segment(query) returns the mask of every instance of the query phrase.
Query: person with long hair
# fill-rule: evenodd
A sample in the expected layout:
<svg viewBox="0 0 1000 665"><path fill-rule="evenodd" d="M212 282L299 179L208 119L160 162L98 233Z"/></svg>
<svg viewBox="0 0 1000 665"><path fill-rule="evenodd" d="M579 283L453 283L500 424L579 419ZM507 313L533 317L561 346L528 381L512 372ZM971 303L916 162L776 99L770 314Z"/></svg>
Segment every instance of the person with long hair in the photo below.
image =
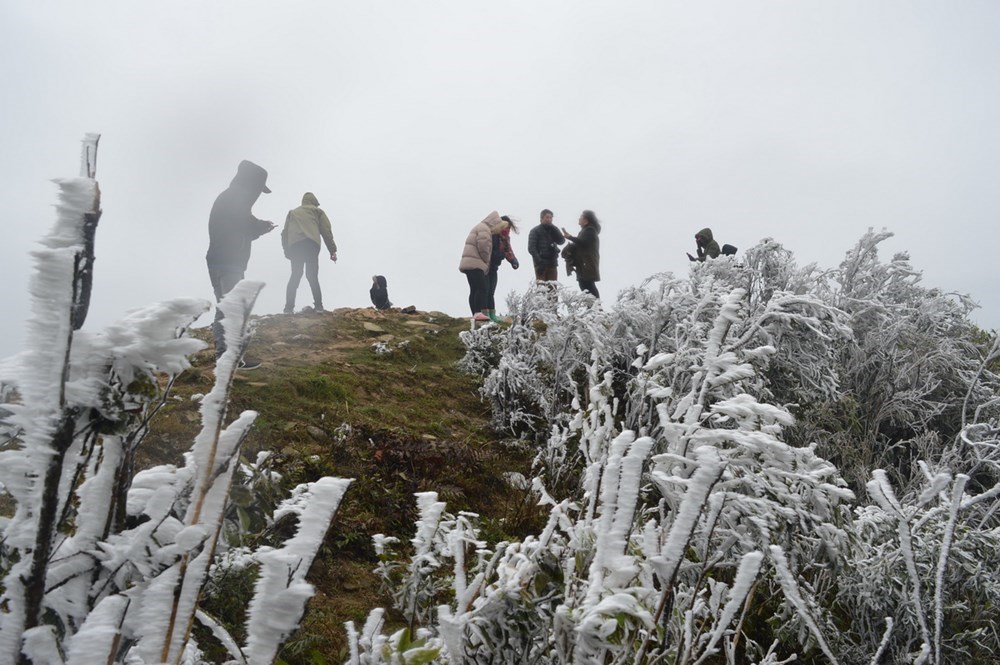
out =
<svg viewBox="0 0 1000 665"><path fill-rule="evenodd" d="M495 296L498 280L498 271L504 260L508 261L514 270L519 269L519 262L513 251L510 239L510 232L519 233L516 223L508 216L504 215L500 218L507 224L500 233L492 235L492 250L489 268L487 275L487 316L495 322L499 323L500 319L496 314Z"/></svg>
<svg viewBox="0 0 1000 665"><path fill-rule="evenodd" d="M470 287L469 303L474 321L489 321L487 306L488 300L488 284L487 280L493 249L493 235L499 235L507 224L497 211L493 211L470 231L465 242L459 270L466 275Z"/></svg>
<svg viewBox="0 0 1000 665"><path fill-rule="evenodd" d="M580 289L589 293L596 298L600 297L596 282L600 281L599 262L599 235L601 231L601 225L595 213L590 210L584 210L579 219L580 233L576 236L571 235L564 227L562 230L564 238L572 244L572 251L573 263Z"/></svg>

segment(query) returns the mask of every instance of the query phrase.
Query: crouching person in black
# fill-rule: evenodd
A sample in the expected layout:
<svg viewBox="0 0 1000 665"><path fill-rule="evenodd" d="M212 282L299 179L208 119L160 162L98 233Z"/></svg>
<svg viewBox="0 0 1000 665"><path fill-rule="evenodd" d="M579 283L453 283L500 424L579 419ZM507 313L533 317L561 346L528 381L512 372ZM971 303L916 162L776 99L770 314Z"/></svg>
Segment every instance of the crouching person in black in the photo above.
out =
<svg viewBox="0 0 1000 665"><path fill-rule="evenodd" d="M376 275L372 277L372 286L370 290L370 297L373 304L377 310L385 310L391 308L392 304L389 300L387 289L387 281L385 277L381 275Z"/></svg>

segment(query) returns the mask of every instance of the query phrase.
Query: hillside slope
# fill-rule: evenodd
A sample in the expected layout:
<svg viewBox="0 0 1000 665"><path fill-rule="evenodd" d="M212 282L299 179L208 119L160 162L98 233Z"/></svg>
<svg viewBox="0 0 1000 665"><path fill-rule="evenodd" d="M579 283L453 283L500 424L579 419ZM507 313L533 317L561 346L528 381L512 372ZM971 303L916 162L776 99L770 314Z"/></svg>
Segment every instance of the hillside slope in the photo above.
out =
<svg viewBox="0 0 1000 665"><path fill-rule="evenodd" d="M479 512L492 539L517 534L534 514L524 493L512 490L502 478L505 471L527 472L531 451L501 440L489 427L489 408L479 400L475 378L461 373L454 367L465 351L458 334L469 322L435 313L343 309L319 314L278 315L259 318L249 354L263 361L261 368L236 374L229 418L248 408L260 414L244 447L244 458L252 461L261 450L274 452L271 463L289 486L328 475L354 478L309 578L318 587L299 634L291 639L281 657L288 662L308 662L317 655L338 663L344 654L344 620L363 621L370 608L391 605L391 600L379 595L370 536L382 532L408 541L416 514L413 492L435 490L451 509ZM170 400L155 420L143 449L142 465L176 463L200 427L198 395L209 391L213 380L213 354L209 348L193 357L193 367L178 378ZM251 591L248 581L235 580L223 593L227 601L212 608L217 617L236 628ZM238 496L234 499L252 522L260 497ZM193 333L209 340L207 328Z"/></svg>

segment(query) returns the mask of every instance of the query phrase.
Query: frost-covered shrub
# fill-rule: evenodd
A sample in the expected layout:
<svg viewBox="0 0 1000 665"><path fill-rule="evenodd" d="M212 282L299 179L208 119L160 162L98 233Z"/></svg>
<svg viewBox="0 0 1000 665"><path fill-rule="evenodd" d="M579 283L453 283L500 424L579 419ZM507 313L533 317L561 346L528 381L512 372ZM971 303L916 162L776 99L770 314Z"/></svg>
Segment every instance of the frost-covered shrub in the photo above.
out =
<svg viewBox="0 0 1000 665"><path fill-rule="evenodd" d="M460 367L485 379L481 394L492 405L494 427L520 434L530 431L546 433L549 424L558 420L580 391L579 382L590 362L590 349L600 340L606 340L614 324L612 315L596 305L589 296L558 287L537 286L521 296L512 294L508 301L512 326L502 330L496 326L487 326L459 334L468 350Z"/></svg>
<svg viewBox="0 0 1000 665"><path fill-rule="evenodd" d="M620 294L613 307L593 306L562 291L534 290L510 301L515 320L509 329L465 333L468 369L479 372L498 427L530 428L541 443L533 486L550 517L544 530L521 541L483 545L473 520L461 526L432 495L426 495L411 558L383 544L381 570L422 644L437 650L431 662L645 663L914 662L976 662L1000 651L995 629L998 470L995 464L996 426L989 423L997 404L991 354L965 316L964 302L924 289L901 258L882 265L873 251L883 236L868 234L836 272L796 267L789 253L771 240L749 249L742 262L726 259L696 265L687 281L665 273ZM350 663L404 661L400 640L381 636L378 611L354 641ZM851 467L853 487L822 450L846 456L855 434L867 436L862 461ZM862 386L878 387L880 375L894 386L869 404L858 397ZM869 462L877 458L895 462L883 472ZM907 446L909 455L892 459L893 446Z"/></svg>
<svg viewBox="0 0 1000 665"><path fill-rule="evenodd" d="M655 435L658 422L650 401L685 394L697 371L714 371L706 362L726 369L716 379L765 402L786 405L796 416L796 425L787 431L789 441L799 446L819 441L822 453L843 467L851 486L863 493L869 469L879 465L901 481L931 436L949 442L978 409L978 419L1000 416L995 396L1000 379L982 363L987 351L978 330L969 320L970 300L921 286L920 277L902 254L885 264L878 259L877 245L892 234L868 232L835 270L821 271L814 266L798 267L790 253L770 238L747 250L742 261L726 258L695 265L688 280L663 273L620 293L613 308L589 307L590 300L562 290L535 289L509 300L514 325L501 332L492 327L462 334L468 350L464 366L484 377L482 395L492 406L495 427L547 440L553 424L564 424L574 399L586 399L585 366L597 362L600 374L614 372L614 390L626 428ZM725 344L710 349L718 314L725 308L738 315L715 332L725 332ZM660 372L639 372L637 363L657 357Z"/></svg>
<svg viewBox="0 0 1000 665"><path fill-rule="evenodd" d="M926 650L928 662L989 662L1000 649L1000 635L997 631L996 614L1000 596L1000 519L996 515L1000 490L1000 428L995 424L980 424L967 427L955 444L936 454L932 462L918 462L916 478L908 487L894 488L886 471L876 470L868 486L873 503L857 508L852 527L851 565L840 572L835 609L846 629L838 633L840 648L846 653L857 654L881 633L887 662L908 662Z"/></svg>
<svg viewBox="0 0 1000 665"><path fill-rule="evenodd" d="M820 405L813 411L799 414L807 436L827 440L823 450L839 463L849 467L855 458L867 460L864 468L849 476L855 483L864 484L867 469L882 467L898 482L907 482L926 436L936 436L942 443L952 440L980 406L990 402L1000 385L994 372L982 371L988 347L983 347L980 332L967 317L974 307L969 298L925 287L905 252L896 255L888 262L879 261L878 245L892 234L868 231L837 268L825 273L816 281L815 293L847 314L852 336L850 343L839 347L838 372L841 398ZM979 412L979 418L993 418L999 415L995 405Z"/></svg>
<svg viewBox="0 0 1000 665"><path fill-rule="evenodd" d="M61 181L57 223L34 254L36 270L31 283L32 311L26 352L0 365L5 404L4 432L10 437L0 454L0 483L14 506L13 517L2 520L0 544L0 662L50 664L200 662L201 652L190 636L195 619L209 628L237 662L268 663L298 622L313 588L303 580L350 480L327 478L296 488L268 520L292 516L296 533L276 548L260 547L251 553L258 572L246 620L248 637L242 647L198 605L212 562L226 561L226 529L238 536L245 516L230 501L233 490L255 491L274 480L261 463L240 465L240 447L257 414L248 410L227 425L229 392L234 370L249 341L249 313L263 284L241 281L218 306L223 311L227 349L217 363L215 386L201 401L202 428L180 467L164 465L134 473L133 460L153 417L166 400L175 376L188 367L188 356L205 345L186 335L187 327L211 306L201 299L180 299L139 309L99 333L84 330L92 280L95 234L100 215L99 192L92 173L96 136L85 148L84 177Z"/></svg>
<svg viewBox="0 0 1000 665"><path fill-rule="evenodd" d="M732 630L750 608L769 603L772 593L787 592L788 630L802 624L805 639L823 642L822 615L811 604L806 579L811 570L840 562L847 537L837 523L844 517L843 502L852 498L832 468L809 449L793 449L779 441L781 426L792 419L785 411L757 403L746 395L719 404L703 422L667 423L663 453L650 457L656 441L617 429L609 398L612 376L608 372L602 381L591 375L590 407L573 418L587 462L583 492L578 500L555 499L536 478L536 490L550 509L549 523L541 533L517 543L500 543L489 549L478 538L474 523L449 516L433 495L421 495L421 517L411 559L381 566L388 579L396 576L397 608L427 629L441 651L440 662L650 662L658 658L689 664L729 649L734 663L756 648ZM731 420L733 428L714 428L718 420ZM378 545L383 554L390 554L383 539ZM414 587L430 591L419 596Z"/></svg>

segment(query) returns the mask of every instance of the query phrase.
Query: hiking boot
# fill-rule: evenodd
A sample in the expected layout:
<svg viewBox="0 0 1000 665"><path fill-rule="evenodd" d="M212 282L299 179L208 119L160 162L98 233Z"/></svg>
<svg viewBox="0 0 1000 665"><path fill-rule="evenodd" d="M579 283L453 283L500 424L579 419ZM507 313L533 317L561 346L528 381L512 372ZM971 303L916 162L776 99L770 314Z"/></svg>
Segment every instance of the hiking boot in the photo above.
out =
<svg viewBox="0 0 1000 665"><path fill-rule="evenodd" d="M472 318L472 320L477 322L486 321L491 321L490 317L480 312L475 314Z"/></svg>
<svg viewBox="0 0 1000 665"><path fill-rule="evenodd" d="M294 314L294 307L285 307L283 310L283 314L289 315Z"/></svg>
<svg viewBox="0 0 1000 665"><path fill-rule="evenodd" d="M495 323L501 323L502 319L495 314L497 313L490 311L487 316Z"/></svg>
<svg viewBox="0 0 1000 665"><path fill-rule="evenodd" d="M247 370L247 371L256 369L261 366L261 361L257 359L250 356L245 356L238 362L237 369L243 370Z"/></svg>

